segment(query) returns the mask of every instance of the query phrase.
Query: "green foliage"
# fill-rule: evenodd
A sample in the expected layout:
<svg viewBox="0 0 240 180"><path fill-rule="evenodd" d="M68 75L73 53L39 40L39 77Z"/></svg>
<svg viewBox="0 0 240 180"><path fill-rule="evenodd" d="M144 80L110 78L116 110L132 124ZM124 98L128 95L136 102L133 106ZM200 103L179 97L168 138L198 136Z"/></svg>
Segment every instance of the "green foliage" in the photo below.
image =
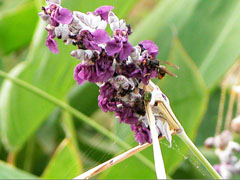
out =
<svg viewBox="0 0 240 180"><path fill-rule="evenodd" d="M155 40L161 49L160 56L162 58L166 58L168 53L170 50L171 41L175 36L179 36L179 38L187 52L190 55L194 62L198 67L205 81L208 88L215 86L223 75L238 58L240 51L238 47L240 45L239 38L240 25L239 24L240 16L239 12L240 8L240 2L236 0L231 0L227 1L223 0L203 1L193 0L192 1L186 0L179 1L167 0L159 3L158 7L142 22L135 33L133 40L135 43L140 39L151 39ZM151 34L146 30L151 28Z"/></svg>
<svg viewBox="0 0 240 180"><path fill-rule="evenodd" d="M33 179L37 178L37 177L33 175L23 171L15 168L8 164L4 162L0 161L0 178L3 179Z"/></svg>
<svg viewBox="0 0 240 180"><path fill-rule="evenodd" d="M42 176L42 178L47 179L71 179L79 175L82 171L82 165L80 161L80 158L77 151L72 144L68 139L65 139L59 146L51 159L44 172Z"/></svg>
<svg viewBox="0 0 240 180"><path fill-rule="evenodd" d="M0 52L6 54L23 47L30 43L36 24L38 18L37 15L37 10L35 6L34 1L20 0L12 0L10 1L4 1L3 5L0 8Z"/></svg>
<svg viewBox="0 0 240 180"><path fill-rule="evenodd" d="M150 39L154 40L159 47L159 58L169 61L179 66L180 70L168 67L169 71L177 74L178 78L167 76L163 80L155 81L169 98L173 110L191 139L197 138L198 146L202 145L204 139L208 136L213 134L217 111L218 99L219 92L211 90L218 85L224 74L237 59L240 53L238 48L239 44L240 31L239 18L240 2L236 0L214 0L210 1L198 0L183 0L179 1L171 0L161 0L143 21L133 28L133 33L129 38L134 45L143 40ZM11 155L16 155L16 166L37 175L42 174L41 178L65 178L70 179L106 160L122 152L119 142L113 142L107 138L100 136L98 132L67 112L56 108L52 103L22 88L7 80L2 83L0 78L1 87L0 92L0 134L3 145ZM124 148L137 145L133 138L133 134L127 125L119 124L111 115L103 116L97 105L98 88L95 84L86 83L82 86L76 86L73 77L73 70L78 61L69 55L73 47L68 47L59 41L60 54L56 55L50 53L45 45L46 34L42 20L37 26L37 13L40 9L40 5L43 1L22 0L0 1L0 52L5 55L0 58L0 68L5 70L2 62L9 53L18 54L20 49L30 49L25 61L16 65L8 74L21 79L55 97L68 103L80 112L97 120L102 127L111 131L127 143ZM156 179L153 167L153 159L152 146L141 152L145 156L132 157L111 168L97 177L108 179L124 178L131 179ZM189 162L183 162L183 155L187 153L187 147L180 142L178 138L173 137L173 148L169 148L165 140L161 141L161 146L167 173L175 178L197 178L194 174L199 169L193 168ZM99 6L107 4L116 6L114 12L121 17L126 17L135 6L141 7L141 1L133 0L124 1L120 0L62 0L63 6L71 9L85 12L92 11ZM36 178L35 176L4 163L0 161L0 178L11 178L18 179ZM6 160L8 156L2 146L0 158ZM209 106L207 104L210 92L211 98ZM204 120L199 128L203 115ZM207 127L209 131L205 132ZM38 171L34 170L39 167Z"/></svg>

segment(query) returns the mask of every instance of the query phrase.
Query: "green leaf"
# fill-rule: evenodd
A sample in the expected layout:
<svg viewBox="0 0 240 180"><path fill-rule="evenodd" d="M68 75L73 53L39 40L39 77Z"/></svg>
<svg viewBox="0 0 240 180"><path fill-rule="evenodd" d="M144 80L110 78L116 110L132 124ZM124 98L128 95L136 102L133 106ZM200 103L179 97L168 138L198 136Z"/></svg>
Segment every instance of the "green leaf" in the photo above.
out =
<svg viewBox="0 0 240 180"><path fill-rule="evenodd" d="M160 47L161 50L160 55L161 58L166 58L168 53L170 50L171 41L174 36L178 35L184 47L199 68L208 88L215 86L223 75L237 59L240 53L240 48L239 50L240 43L239 39L240 23L239 25L240 16L239 12L240 8L240 1L234 0L219 0L203 1L191 0L193 1L185 0L178 1L171 0L161 1L154 11L136 29L135 34L138 34L134 37L134 41L141 39L154 39ZM151 29L151 33L149 33L149 29Z"/></svg>
<svg viewBox="0 0 240 180"><path fill-rule="evenodd" d="M81 161L79 155L77 151L72 144L68 139L65 139L59 146L53 156L46 168L42 176L42 178L49 179L71 179L79 175L82 171L82 166Z"/></svg>
<svg viewBox="0 0 240 180"><path fill-rule="evenodd" d="M208 96L204 82L201 76L196 67L184 50L179 41L175 40L173 46L169 60L176 65L180 66L180 70L170 70L179 76L175 78L167 76L162 81L155 81L163 91L168 97L172 108L177 117L192 140L196 135L197 129L204 113L206 108ZM123 178L133 179L156 178L154 172L152 171L146 166L140 162L134 157L132 157L111 168L106 174L101 176L101 178L110 178L125 179ZM184 158L183 155L187 152L187 148L178 138L174 137L173 140L173 148L169 148L165 140L161 141L161 146L164 162L168 175L171 175ZM153 162L153 157L152 146L143 151L143 154L149 159ZM129 127L129 133L131 137L130 141L126 131L122 130L122 135L119 131L120 136L125 139L129 142L132 142L133 137ZM125 173L118 173L122 171Z"/></svg>
<svg viewBox="0 0 240 180"><path fill-rule="evenodd" d="M39 178L33 175L18 169L17 169L14 167L4 162L0 161L0 179L34 179Z"/></svg>
<svg viewBox="0 0 240 180"><path fill-rule="evenodd" d="M20 2L14 1L5 1L8 2L13 2L13 3L9 3L3 7L9 11L4 11L0 13L0 50L5 54L6 54L18 49L27 45L30 43L34 30L36 26L37 20L38 19L37 12L34 2L35 1L18 1ZM6 7L12 7L12 5L14 4L15 9L10 10Z"/></svg>
<svg viewBox="0 0 240 180"><path fill-rule="evenodd" d="M159 85L168 97L174 112L188 135L192 140L195 138L199 125L204 114L207 106L208 100L208 93L204 82L197 68L192 60L184 50L180 42L176 40L173 47L169 61L180 66L180 70L173 70L172 72L178 75L178 78L169 77L169 76L162 81L159 82ZM166 163L166 168L168 168L169 172L173 172L177 166L181 161L184 158L178 154L171 149L165 147L163 148L164 160ZM181 152L183 154L188 150L179 139L175 139L176 143L182 149Z"/></svg>
<svg viewBox="0 0 240 180"><path fill-rule="evenodd" d="M36 31L29 54L28 60L14 68L10 73L10 74L30 83L40 88L50 94L60 99L63 99L69 90L75 83L73 79L73 71L75 66L79 61L71 57L70 52L74 48L70 46L66 46L60 41L59 44L60 54L56 55L50 53L47 47L45 46L46 32L43 33L45 24L41 21ZM0 126L4 145L14 151L20 148L23 144L39 127L52 111L54 109L54 105L45 100L22 89L11 83L10 81L6 80L3 85L2 90L0 95L1 99L0 104ZM81 6L82 1L73 1L63 1L63 7L65 3L69 7L67 8L83 11L87 11L86 7L92 7L92 11L96 8L96 4L89 1L83 1L86 3ZM127 9L122 7L129 6L136 0L130 0L123 6L115 1L111 0L112 1L100 1L107 3L117 5L116 9L121 13L122 9L125 13ZM86 97L84 93L81 97Z"/></svg>

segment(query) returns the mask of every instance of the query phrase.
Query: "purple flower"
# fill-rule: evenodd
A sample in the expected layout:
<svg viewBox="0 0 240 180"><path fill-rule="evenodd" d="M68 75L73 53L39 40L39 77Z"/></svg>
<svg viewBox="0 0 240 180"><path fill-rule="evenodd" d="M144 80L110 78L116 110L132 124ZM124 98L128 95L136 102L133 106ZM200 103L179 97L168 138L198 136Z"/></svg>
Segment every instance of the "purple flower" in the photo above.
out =
<svg viewBox="0 0 240 180"><path fill-rule="evenodd" d="M93 33L94 41L95 42L99 44L102 44L107 42L111 40L110 36L108 34L105 30L101 29L98 29Z"/></svg>
<svg viewBox="0 0 240 180"><path fill-rule="evenodd" d="M66 8L64 8L58 7L55 12L54 14L53 12L53 19L57 22L63 24L70 24L72 22L73 18L71 11Z"/></svg>
<svg viewBox="0 0 240 180"><path fill-rule="evenodd" d="M140 78L142 73L142 70L137 65L133 63L128 63L130 64L126 64L118 68L117 69L118 74L121 74L129 78Z"/></svg>
<svg viewBox="0 0 240 180"><path fill-rule="evenodd" d="M58 23L65 24L70 24L72 22L73 18L71 11L65 8L63 8L57 4L51 2L50 6L46 8L44 7L43 6L44 13L46 16L50 16L51 21L51 25L55 26L56 27L60 24ZM40 15L42 16L41 13Z"/></svg>
<svg viewBox="0 0 240 180"><path fill-rule="evenodd" d="M116 97L117 91L111 83L108 82L106 83L102 86L100 88L100 95L98 97L98 104L101 109L105 112L112 111L112 112L116 110L117 108L117 106L118 102L114 99L115 95Z"/></svg>
<svg viewBox="0 0 240 180"><path fill-rule="evenodd" d="M138 121L138 119L134 113L133 107L132 109L130 106L129 106L125 104L124 103L122 107L117 109L115 115L116 116L120 118L120 123L125 122L123 123L130 124L136 124Z"/></svg>
<svg viewBox="0 0 240 180"><path fill-rule="evenodd" d="M94 11L94 15L100 15L102 19L108 22L108 17L109 11L113 10L115 8L112 6L102 6L98 8Z"/></svg>
<svg viewBox="0 0 240 180"><path fill-rule="evenodd" d="M105 112L112 111L110 112L114 112L117 108L117 103L113 98L112 100L107 98L102 98L104 97L100 96L98 98L98 104L101 109Z"/></svg>
<svg viewBox="0 0 240 180"><path fill-rule="evenodd" d="M106 50L108 55L111 56L112 56L118 53L119 55L119 59L122 60L127 59L127 58L131 53L133 49L132 45L127 41L123 42L123 41L116 37L112 40L107 42Z"/></svg>
<svg viewBox="0 0 240 180"><path fill-rule="evenodd" d="M112 67L112 59L111 59L107 56L101 56L100 59L97 59L96 62L94 62L87 64L81 63L76 66L74 73L74 77L78 84L82 84L87 80L90 82L94 83L99 82L105 82L114 75L114 71Z"/></svg>
<svg viewBox="0 0 240 180"><path fill-rule="evenodd" d="M56 54L60 52L59 51L58 49L56 40L53 39L54 36L53 36L51 32L49 32L46 42L46 46L50 49L50 51Z"/></svg>
<svg viewBox="0 0 240 180"><path fill-rule="evenodd" d="M86 30L81 31L79 35L78 34L78 39L82 42L85 47L86 48L92 50L96 50L101 51L101 48L97 45L105 43L110 40L110 37L105 30L99 29L92 33L90 31Z"/></svg>
<svg viewBox="0 0 240 180"><path fill-rule="evenodd" d="M149 40L145 40L139 43L148 51L148 52L153 58L154 59L155 59L157 54L158 54L158 47L153 41Z"/></svg>
<svg viewBox="0 0 240 180"><path fill-rule="evenodd" d="M132 131L136 134L134 134L135 140L141 144L143 144L147 142L150 143L152 143L151 134L150 135L150 130L146 128L141 126L142 125L132 124L131 127Z"/></svg>

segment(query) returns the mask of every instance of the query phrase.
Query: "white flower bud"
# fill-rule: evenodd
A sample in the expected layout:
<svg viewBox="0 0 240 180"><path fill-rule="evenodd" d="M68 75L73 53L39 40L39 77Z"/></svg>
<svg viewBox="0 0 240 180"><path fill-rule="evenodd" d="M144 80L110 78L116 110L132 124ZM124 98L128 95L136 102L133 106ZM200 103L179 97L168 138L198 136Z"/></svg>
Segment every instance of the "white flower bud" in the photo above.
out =
<svg viewBox="0 0 240 180"><path fill-rule="evenodd" d="M134 49L132 53L130 55L131 58L134 63L139 60L140 60L140 54L141 50L139 46L135 46L137 47L134 47Z"/></svg>
<svg viewBox="0 0 240 180"><path fill-rule="evenodd" d="M206 149L207 148L213 148L215 144L214 142L215 138L214 137L210 137L206 139L204 143Z"/></svg>
<svg viewBox="0 0 240 180"><path fill-rule="evenodd" d="M53 25L49 24L46 26L46 30L49 31L53 31L55 28Z"/></svg>
<svg viewBox="0 0 240 180"><path fill-rule="evenodd" d="M41 12L37 14L42 18L40 19L43 19L44 21L48 21L50 17L50 16L45 14L44 12Z"/></svg>
<svg viewBox="0 0 240 180"><path fill-rule="evenodd" d="M46 2L48 5L55 4L59 4L60 5L61 4L61 0L46 0Z"/></svg>
<svg viewBox="0 0 240 180"><path fill-rule="evenodd" d="M76 58L80 60L84 60L84 50L80 49L76 50L75 50L71 52L71 56Z"/></svg>
<svg viewBox="0 0 240 180"><path fill-rule="evenodd" d="M55 28L55 33L57 37L61 37L62 40L67 41L69 38L70 31L69 30L68 25L64 24L60 24L59 26Z"/></svg>
<svg viewBox="0 0 240 180"><path fill-rule="evenodd" d="M231 129L236 133L240 134L240 116L236 117L236 118L232 120L231 125Z"/></svg>

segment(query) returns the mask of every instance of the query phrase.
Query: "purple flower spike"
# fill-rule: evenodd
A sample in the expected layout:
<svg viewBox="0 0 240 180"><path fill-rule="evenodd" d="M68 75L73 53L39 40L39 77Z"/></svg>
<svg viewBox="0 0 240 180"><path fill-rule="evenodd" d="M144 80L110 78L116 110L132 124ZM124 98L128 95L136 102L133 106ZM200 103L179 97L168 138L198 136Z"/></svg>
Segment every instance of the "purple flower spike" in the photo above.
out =
<svg viewBox="0 0 240 180"><path fill-rule="evenodd" d="M43 12L38 15L47 23L46 29L49 33L45 44L54 54L59 52L55 37L62 40L67 45L74 45L76 49L71 52L72 56L83 61L75 67L74 74L74 78L80 86L86 81L97 84L100 88L100 92L98 98L98 106L105 112L114 112L120 123L129 124L134 134L135 140L141 144L152 142L144 104L144 97L145 91L143 87L148 84L150 79L157 77L160 69L159 62L155 59L158 52L158 46L152 41L146 40L133 47L128 40L128 36L132 33L130 25L126 24L125 20L119 18L111 11L115 8L112 6L102 6L98 8L93 12L84 13L76 11L72 13L70 10L61 7L61 0L46 0L47 6L42 8ZM161 127L158 127L158 136L165 136L161 131ZM106 31L107 25L112 31L110 36ZM159 126L164 125L160 121ZM163 129L168 131L167 126ZM163 94L164 99L168 100Z"/></svg>
<svg viewBox="0 0 240 180"><path fill-rule="evenodd" d="M100 15L102 19L108 22L108 17L109 11L113 10L115 8L112 6L102 6L98 8L94 11L94 15Z"/></svg>
<svg viewBox="0 0 240 180"><path fill-rule="evenodd" d="M145 40L140 43L146 50L147 48L148 53L155 59L157 54L158 54L158 47L153 41L149 40Z"/></svg>
<svg viewBox="0 0 240 180"><path fill-rule="evenodd" d="M71 11L66 8L60 8L62 7L58 8L54 15L54 20L58 22L59 23L66 24L70 24L72 22L73 18Z"/></svg>
<svg viewBox="0 0 240 180"><path fill-rule="evenodd" d="M49 34L46 41L46 47L47 45L51 52L52 52L56 54L60 52L59 51L58 49L56 40L55 40L51 37L53 36Z"/></svg>

